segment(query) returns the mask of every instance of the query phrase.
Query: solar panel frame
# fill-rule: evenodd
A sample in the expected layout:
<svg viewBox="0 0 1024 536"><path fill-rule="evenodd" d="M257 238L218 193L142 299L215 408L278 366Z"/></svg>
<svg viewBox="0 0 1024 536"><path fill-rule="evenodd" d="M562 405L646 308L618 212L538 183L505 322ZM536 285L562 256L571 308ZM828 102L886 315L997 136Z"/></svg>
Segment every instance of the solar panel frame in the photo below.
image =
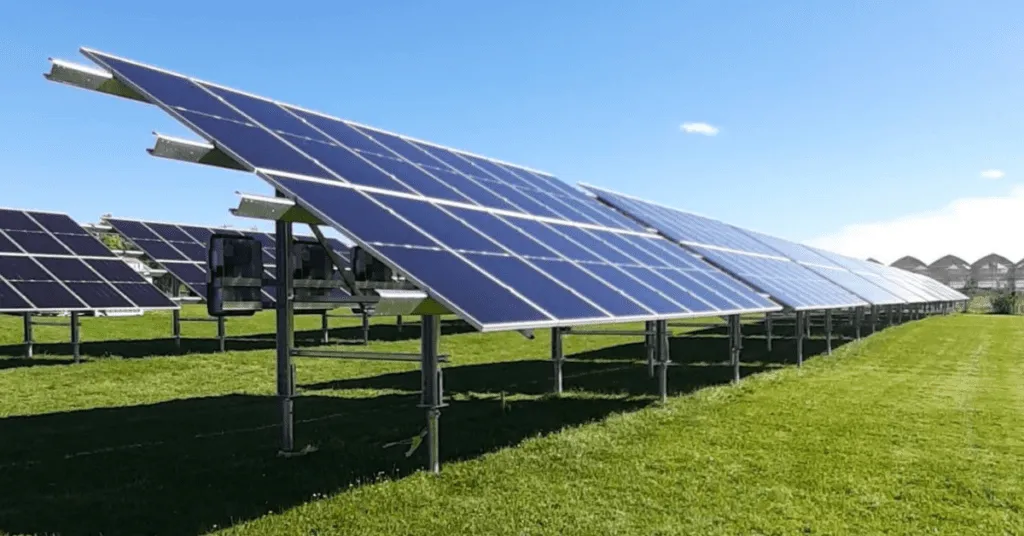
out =
<svg viewBox="0 0 1024 536"><path fill-rule="evenodd" d="M581 183L582 188L613 208L626 214L670 239L699 254L711 263L751 286L769 294L773 299L795 311L829 309L842 309L866 306L870 303L844 287L791 259L734 226L714 219L609 190ZM768 261L787 263L774 266L779 270L790 270L795 268L806 284L816 285L817 289L806 287L801 295L792 293L795 278L791 277L769 278L769 274L748 270L746 264ZM657 218L672 217L685 232L699 233L705 240L697 240L681 234L677 228L653 225L649 215L646 219L639 213L652 208L664 213ZM821 296L836 295L831 301L820 300L816 301L808 294ZM707 221L719 226L717 230L700 227ZM723 229L731 233L727 236L714 237L715 233ZM639 208L622 206L626 203L639 204ZM730 244L726 246L712 242L717 241Z"/></svg>
<svg viewBox="0 0 1024 536"><path fill-rule="evenodd" d="M131 298L122 291L120 285L129 284L153 287L141 275L133 271L129 282L112 281L94 269L90 262L95 261L117 262L131 270L125 263L66 214L48 211L0 208L0 235L7 241L16 245L17 251L0 251L0 273L0 293L7 295L0 304L0 313L98 312L126 309L151 310L177 310L177 305L164 297L145 302ZM53 253L29 253L18 238L11 239L12 230L17 238L29 233L47 237L50 242L60 245L60 249L49 248ZM87 239L93 241L102 251L95 249L96 255L82 255L76 253L64 242L74 236L83 245Z"/></svg>
<svg viewBox="0 0 1024 536"><path fill-rule="evenodd" d="M529 327L545 327L568 324L564 319L536 320L525 322L516 322L504 323L483 321L454 304L459 301L446 298L438 283L430 284L421 280L410 270L401 269L401 263L391 256L400 253L405 256L409 253L397 250L379 235L375 238L371 234L373 230L392 232L404 225L422 241L412 246L404 245L409 239L402 240L401 248L439 249L448 248L444 251L459 256L454 250L443 245L443 241L419 230L407 220L392 212L380 212L391 219L385 222L368 219L376 203L371 196L365 196L364 205L356 207L361 218L354 222L370 229L351 230L348 226L313 206L307 207L314 215L350 236L361 236L364 241L361 245L381 260L393 266L398 266L400 271L421 288L429 288L444 305L483 331L513 329L525 329ZM325 199L331 193L353 192L344 195L360 196L357 189L339 186L329 181L314 181L304 177L286 176L265 171L257 171L257 174L264 178L278 189L291 195L300 200L310 198ZM663 313L658 316L668 318L683 318L737 314L744 312L765 312L781 309L772 305L755 309L740 309L725 311L671 314ZM478 270L486 277L512 293L512 299L526 302L536 309L543 311L527 298L484 270ZM672 300L629 274L623 274L627 280L635 285L639 285L638 290L656 293L666 300ZM573 319L572 325L582 325L592 323L611 323L609 316L596 319ZM312 188L317 184L331 188L314 194L305 193L294 191L297 187ZM543 221L520 215L515 221L520 225L528 222L542 226L548 225ZM652 314L636 317L616 317L614 322L650 319ZM329 199L335 205L346 205L352 209L351 199L347 202L336 199ZM568 242L584 249L571 239L563 236ZM595 273L596 266L588 266L591 274ZM607 281L607 276L598 275L598 280ZM536 232L526 234L536 239ZM502 218L514 219L505 215L498 215ZM632 231L618 230L617 232L632 233ZM385 243L384 247L376 247L380 243ZM552 232L561 236L556 230L548 230ZM607 264L601 266L617 269ZM681 308L680 304L675 303L676 309ZM561 222L567 225L574 225L569 222ZM378 205L382 209L386 205Z"/></svg>
<svg viewBox="0 0 1024 536"><path fill-rule="evenodd" d="M892 293L906 300L906 303L917 304L937 301L927 294L921 292L900 279L897 274L890 272L890 268L884 266L839 254L829 251L809 246L803 246L809 250L830 260L864 277L869 278L878 285L882 286Z"/></svg>
<svg viewBox="0 0 1024 536"><path fill-rule="evenodd" d="M161 69L144 65L87 49L82 49L85 55L114 74L119 79L135 89L153 103L157 105L199 134L213 143L237 161L283 191L289 193L296 198L298 202L324 221L331 223L334 227L359 241L359 235L349 231L335 220L314 208L300 196L281 185L281 178L320 181L337 183L340 176L316 161L298 146L308 147L310 139L300 140L293 136L286 139L281 134L242 114L239 108L222 103L216 106L225 109L225 117L221 117L221 123L212 123L186 108L179 108L176 104L187 104L187 100L210 102L215 88L241 94L237 90L199 81ZM184 91L172 91L163 95L168 98L167 102L150 93L118 69L111 66L111 62L119 62L120 69L135 69L135 74L140 77L151 76L155 73L177 78L171 81ZM271 174L269 169L259 165L259 161L263 161L258 148L256 154L251 151L259 145L273 139L275 146L284 146L290 150L282 154L287 162L278 160L276 164L287 164L282 173ZM548 175L518 166L514 166L491 159L449 149L406 137L398 136L416 143L423 143L438 150L450 152L458 157L473 156L495 164L504 169L504 166L512 167L535 180L555 180ZM244 147L253 160L246 158L229 147L225 147L217 135L226 133L245 136L249 144ZM514 322L484 326L477 321L476 327L483 330L512 329L522 329L526 327L524 323ZM396 263L381 252L379 248L360 243L363 247L382 260L395 267ZM474 324L473 318L454 304L441 298L442 303ZM529 322L529 327L536 327L566 325L564 321L555 319L544 323ZM677 315L678 317L720 315L731 313L727 311L716 311L712 313L690 314ZM243 123L248 126L255 126L254 130L240 131L237 126L229 125L231 121ZM431 288L417 281L415 275L404 269L401 272L423 288ZM242 94L248 97L255 98L277 106L287 106L277 102L247 94ZM765 299L766 304L763 311L778 310L778 306ZM455 255L467 264L472 265L451 248L443 247L446 252ZM607 318L594 319L601 323L624 320L618 318L611 320ZM364 193L373 189L360 185L360 191ZM292 106L292 109L324 115ZM379 131L362 125L355 125L359 127ZM196 87L207 93L195 92ZM343 120L324 116L342 123ZM338 143L344 149L351 150L343 144ZM220 129L217 131L208 131L207 128ZM484 271L479 270L488 277L492 277ZM139 69L150 71L140 73ZM181 88L182 83L189 88ZM747 310L735 312L753 312ZM663 314L660 318L669 318ZM281 166L274 165L274 170Z"/></svg>
<svg viewBox="0 0 1024 536"><path fill-rule="evenodd" d="M738 230L745 233L758 240L785 256L854 293L872 305L880 306L902 304L907 304L907 300L891 293L882 286L863 275L849 270L800 244L762 233L733 226Z"/></svg>

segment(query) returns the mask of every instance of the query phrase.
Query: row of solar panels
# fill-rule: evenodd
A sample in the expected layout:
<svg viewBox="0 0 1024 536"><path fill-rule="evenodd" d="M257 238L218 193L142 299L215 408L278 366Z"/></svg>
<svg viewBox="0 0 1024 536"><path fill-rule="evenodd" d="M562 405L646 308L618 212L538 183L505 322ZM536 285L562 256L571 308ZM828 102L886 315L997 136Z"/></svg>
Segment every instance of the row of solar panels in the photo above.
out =
<svg viewBox="0 0 1024 536"><path fill-rule="evenodd" d="M96 238L65 214L0 208L0 312L99 311L125 309L169 309L177 307L169 298L113 253ZM206 297L207 247L213 234L222 234L253 237L263 245L264 277L268 283L262 291L265 304L273 305L275 238L267 233L149 221L110 218L106 220L111 228L152 261L199 297ZM342 261L349 260L348 247L336 239L327 239ZM296 237L297 241L315 242L313 237ZM334 297L347 296L342 290L333 290Z"/></svg>
<svg viewBox="0 0 1024 536"><path fill-rule="evenodd" d="M913 275L745 231L723 223L596 188L575 189L548 174L372 128L95 51L82 52L143 99L158 106L325 223L337 230L481 330L495 330L774 311L785 307L796 310L959 301L965 296Z"/></svg>
<svg viewBox="0 0 1024 536"><path fill-rule="evenodd" d="M96 311L124 309L172 309L178 306L68 216L63 214L3 209L0 213L0 312Z"/></svg>

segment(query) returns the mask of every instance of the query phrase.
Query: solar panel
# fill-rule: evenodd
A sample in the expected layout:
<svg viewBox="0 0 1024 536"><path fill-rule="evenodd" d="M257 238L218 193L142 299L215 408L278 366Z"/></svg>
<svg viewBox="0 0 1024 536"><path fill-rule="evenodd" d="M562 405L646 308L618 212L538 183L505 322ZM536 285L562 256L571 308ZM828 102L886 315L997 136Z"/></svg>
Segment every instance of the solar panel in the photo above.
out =
<svg viewBox="0 0 1024 536"><path fill-rule="evenodd" d="M254 238L262 243L266 278L272 281L275 264L275 238L270 234L259 232L152 221L117 218L104 219L113 229L198 296L206 298L207 252L210 238L215 234L235 234ZM348 247L339 240L329 237L328 241L344 263L349 261ZM269 305L275 302L274 285L264 285L263 294L264 303ZM315 238L298 236L296 240L315 241ZM336 293L340 296L348 296L343 290L337 288Z"/></svg>
<svg viewBox="0 0 1024 536"><path fill-rule="evenodd" d="M548 174L408 138L231 90L93 51L85 54L309 210L481 330L509 329L776 310L780 307L736 280Z"/></svg>
<svg viewBox="0 0 1024 536"><path fill-rule="evenodd" d="M842 255L821 249L805 246L806 248L823 257L867 279L902 299L907 303L923 303L944 300L937 300L929 294L924 293L900 278L896 275L890 267Z"/></svg>
<svg viewBox="0 0 1024 536"><path fill-rule="evenodd" d="M116 309L172 309L177 306L69 217L63 214L7 209L0 209L0 312L98 311Z"/></svg>
<svg viewBox="0 0 1024 536"><path fill-rule="evenodd" d="M583 186L604 202L691 249L732 274L766 292L775 300L795 310L854 307L868 305L864 299L843 287L779 253L772 248L733 226L708 218L591 186Z"/></svg>
<svg viewBox="0 0 1024 536"><path fill-rule="evenodd" d="M805 267L847 289L871 304L880 306L907 303L905 300L893 294L880 285L866 277L853 272L835 263L800 244L757 232L741 229L744 232Z"/></svg>

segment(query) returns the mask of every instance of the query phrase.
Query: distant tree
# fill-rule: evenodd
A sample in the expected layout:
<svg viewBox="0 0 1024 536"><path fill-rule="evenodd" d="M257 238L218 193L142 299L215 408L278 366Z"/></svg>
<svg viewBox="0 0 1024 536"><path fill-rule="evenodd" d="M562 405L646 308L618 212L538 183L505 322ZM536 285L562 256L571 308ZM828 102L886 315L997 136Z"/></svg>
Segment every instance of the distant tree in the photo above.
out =
<svg viewBox="0 0 1024 536"><path fill-rule="evenodd" d="M101 240L110 250L124 250L129 249L123 238L117 234L105 234L101 236Z"/></svg>
<svg viewBox="0 0 1024 536"><path fill-rule="evenodd" d="M999 293L991 299L992 308L992 312L996 314L1019 314L1021 307L1017 293L1013 291Z"/></svg>

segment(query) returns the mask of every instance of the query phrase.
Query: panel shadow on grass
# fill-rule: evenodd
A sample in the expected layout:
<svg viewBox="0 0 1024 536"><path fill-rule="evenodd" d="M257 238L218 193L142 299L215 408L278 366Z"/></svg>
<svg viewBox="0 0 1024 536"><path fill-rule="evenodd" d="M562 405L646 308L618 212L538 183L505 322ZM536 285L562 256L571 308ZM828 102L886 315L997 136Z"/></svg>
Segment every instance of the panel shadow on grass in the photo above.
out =
<svg viewBox="0 0 1024 536"><path fill-rule="evenodd" d="M300 458L275 458L279 435L276 398L235 395L175 401L153 405L104 409L1 419L0 433L5 440L0 448L0 487L7 491L0 512L0 532L63 534L197 534L278 511L387 476L397 479L421 468L425 460L424 447L406 458L407 445L384 446L417 435L424 426L424 411L417 409L418 395L396 395L357 399L323 396L300 397L296 401L296 445L316 444L320 451ZM612 413L636 410L649 400L546 398L502 403L492 400L455 400L442 413L441 457L445 462L474 458L538 435L605 418Z"/></svg>
<svg viewBox="0 0 1024 536"><path fill-rule="evenodd" d="M193 353L214 353L219 351L219 341L215 338L202 338L182 337L181 348L177 348L173 337L155 339L133 340L93 341L80 343L80 354L84 359L106 357L139 358L178 355ZM233 351L271 350L275 348L275 334L271 333L241 335L232 333L229 320L227 330L226 350ZM420 338L420 327L418 323L406 323L401 330L395 324L371 324L369 339L371 343L413 340ZM329 330L332 345L345 344L362 344L362 326L348 326ZM72 356L72 349L69 343L37 343L33 344L36 356ZM11 360L0 357L0 368L13 368L38 364L66 364L74 362L69 359L23 359ZM295 333L296 346L316 346L321 344L320 339L322 332L318 330L302 330ZM441 327L442 335L452 335L476 331L471 326L461 321L444 319ZM24 344L0 346L0 356L20 356L24 354ZM242 337L248 340L231 340L230 337Z"/></svg>

